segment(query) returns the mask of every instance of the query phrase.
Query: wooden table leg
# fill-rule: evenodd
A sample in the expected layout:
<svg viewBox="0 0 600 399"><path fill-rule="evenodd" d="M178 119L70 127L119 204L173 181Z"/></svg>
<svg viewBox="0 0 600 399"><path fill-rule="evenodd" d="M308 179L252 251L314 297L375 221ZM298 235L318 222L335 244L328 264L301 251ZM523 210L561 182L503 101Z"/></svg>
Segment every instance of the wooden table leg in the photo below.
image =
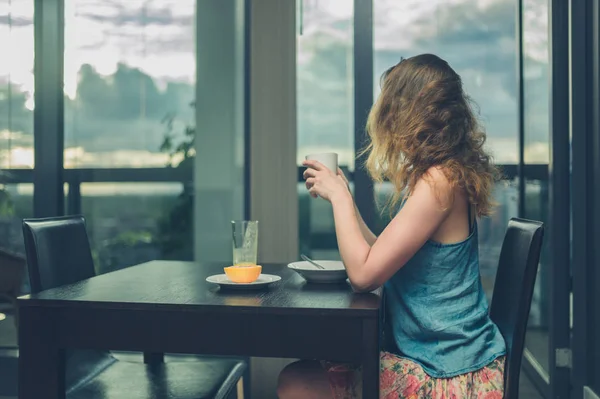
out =
<svg viewBox="0 0 600 399"><path fill-rule="evenodd" d="M65 352L57 347L52 328L49 318L44 315L40 309L25 307L20 309L19 328L19 364L18 379L19 399L65 399Z"/></svg>
<svg viewBox="0 0 600 399"><path fill-rule="evenodd" d="M363 399L374 399L379 398L379 377L380 365L379 342L379 330L377 320L365 320L363 323L362 364L363 370Z"/></svg>

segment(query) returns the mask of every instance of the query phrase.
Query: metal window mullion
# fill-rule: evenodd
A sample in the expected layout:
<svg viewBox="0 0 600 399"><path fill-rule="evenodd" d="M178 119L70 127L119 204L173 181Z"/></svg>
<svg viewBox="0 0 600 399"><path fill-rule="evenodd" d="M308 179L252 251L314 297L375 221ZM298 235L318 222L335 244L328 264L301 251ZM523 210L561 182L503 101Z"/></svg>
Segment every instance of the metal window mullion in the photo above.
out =
<svg viewBox="0 0 600 399"><path fill-rule="evenodd" d="M354 44L353 58L354 62L354 145L356 155L364 148L367 139L365 128L368 114L373 103L373 0L354 0L354 30L353 34ZM375 216L374 186L367 172L362 166L363 162L357 159L355 164L354 179L356 204L365 222L370 228L374 228Z"/></svg>
<svg viewBox="0 0 600 399"><path fill-rule="evenodd" d="M549 18L550 34L550 147L550 219L548 236L552 260L549 279L550 283L549 307L550 327L549 349L551 398L569 398L569 381L571 369L556 367L556 348L570 348L569 312L570 250L570 188L569 95L569 3L564 0L550 0Z"/></svg>
<svg viewBox="0 0 600 399"><path fill-rule="evenodd" d="M592 191L592 203L600 202L600 1L594 0L591 6L591 13L592 17L591 24L591 41L592 101L592 168L593 172L590 177L593 182ZM600 343L597 339L600 335L600 290L596 287L600 287L600 251L597 247L598 240L600 240L600 211L596 205L593 215L592 239L596 245L593 246L593 257L588 266L592 286L596 288L592 290L590 310L591 318L588 333L593 345L590 349L590 355L594 360L592 375L591 388L595 391L596 395L600 394Z"/></svg>
<svg viewBox="0 0 600 399"><path fill-rule="evenodd" d="M518 141L518 217L525 217L525 173L524 158L525 134L524 130L525 122L524 104L525 100L524 95L524 82L523 51L523 0L518 0L516 19L516 51L517 63L516 67L517 77L517 87L518 123L517 127Z"/></svg>
<svg viewBox="0 0 600 399"><path fill-rule="evenodd" d="M64 137L64 104L63 85L64 55L64 0L35 0L34 5L34 66L35 88L34 129L34 167L33 178L34 188L33 209L35 217L59 216L64 214L63 163Z"/></svg>
<svg viewBox="0 0 600 399"><path fill-rule="evenodd" d="M593 226L594 203L593 194L594 183L592 166L593 146L593 90L590 84L593 80L592 19L592 0L572 0L570 17L571 36L571 97L572 165L572 196L577 200L577 206L572 206L573 224L573 235L572 239L573 251L572 267L573 281L573 329L572 352L573 365L572 380L574 398L583 398L583 386L593 382L593 352L589 350L594 344L594 336L589 333L593 316L590 312L592 308L591 303L593 288L592 272L594 239Z"/></svg>

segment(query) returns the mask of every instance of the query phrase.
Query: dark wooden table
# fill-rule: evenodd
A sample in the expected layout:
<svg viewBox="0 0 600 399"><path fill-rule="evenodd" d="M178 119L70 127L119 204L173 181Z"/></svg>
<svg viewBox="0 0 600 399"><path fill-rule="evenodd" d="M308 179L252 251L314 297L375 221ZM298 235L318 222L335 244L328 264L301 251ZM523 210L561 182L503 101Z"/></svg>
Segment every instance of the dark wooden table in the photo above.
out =
<svg viewBox="0 0 600 399"><path fill-rule="evenodd" d="M184 262L154 261L70 285L19 298L20 322L19 398L24 399L51 399L64 398L64 351L71 348L224 355L317 359L363 364L363 398L377 398L379 389L379 312L381 300L377 294L354 294L348 284L326 285L306 284L302 278L283 265L265 265L262 272L280 275L283 279L266 291L225 291L205 281L206 276L222 272L222 265Z"/></svg>

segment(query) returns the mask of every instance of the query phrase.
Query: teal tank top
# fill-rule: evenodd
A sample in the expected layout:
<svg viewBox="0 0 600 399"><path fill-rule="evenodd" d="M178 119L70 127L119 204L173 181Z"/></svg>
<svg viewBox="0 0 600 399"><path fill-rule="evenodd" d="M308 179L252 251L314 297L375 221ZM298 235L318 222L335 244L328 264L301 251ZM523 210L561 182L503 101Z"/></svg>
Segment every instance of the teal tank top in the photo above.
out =
<svg viewBox="0 0 600 399"><path fill-rule="evenodd" d="M489 318L488 305L481 282L479 264L477 225L475 224L468 238L461 242L453 244L441 244L430 240L389 280L384 285L384 328L391 333L395 347L392 351L421 365L427 374L435 378L447 378L481 369L498 357L505 354L505 342L498 328Z"/></svg>

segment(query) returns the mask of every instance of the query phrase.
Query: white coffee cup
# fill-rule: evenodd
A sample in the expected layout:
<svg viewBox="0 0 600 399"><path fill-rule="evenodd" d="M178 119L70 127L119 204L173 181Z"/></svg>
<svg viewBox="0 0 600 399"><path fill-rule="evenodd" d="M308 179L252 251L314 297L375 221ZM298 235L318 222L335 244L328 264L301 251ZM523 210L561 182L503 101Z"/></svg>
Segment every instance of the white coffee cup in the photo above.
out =
<svg viewBox="0 0 600 399"><path fill-rule="evenodd" d="M305 157L306 160L315 160L321 163L331 171L337 175L338 163L338 153L319 153L317 154L310 154Z"/></svg>

